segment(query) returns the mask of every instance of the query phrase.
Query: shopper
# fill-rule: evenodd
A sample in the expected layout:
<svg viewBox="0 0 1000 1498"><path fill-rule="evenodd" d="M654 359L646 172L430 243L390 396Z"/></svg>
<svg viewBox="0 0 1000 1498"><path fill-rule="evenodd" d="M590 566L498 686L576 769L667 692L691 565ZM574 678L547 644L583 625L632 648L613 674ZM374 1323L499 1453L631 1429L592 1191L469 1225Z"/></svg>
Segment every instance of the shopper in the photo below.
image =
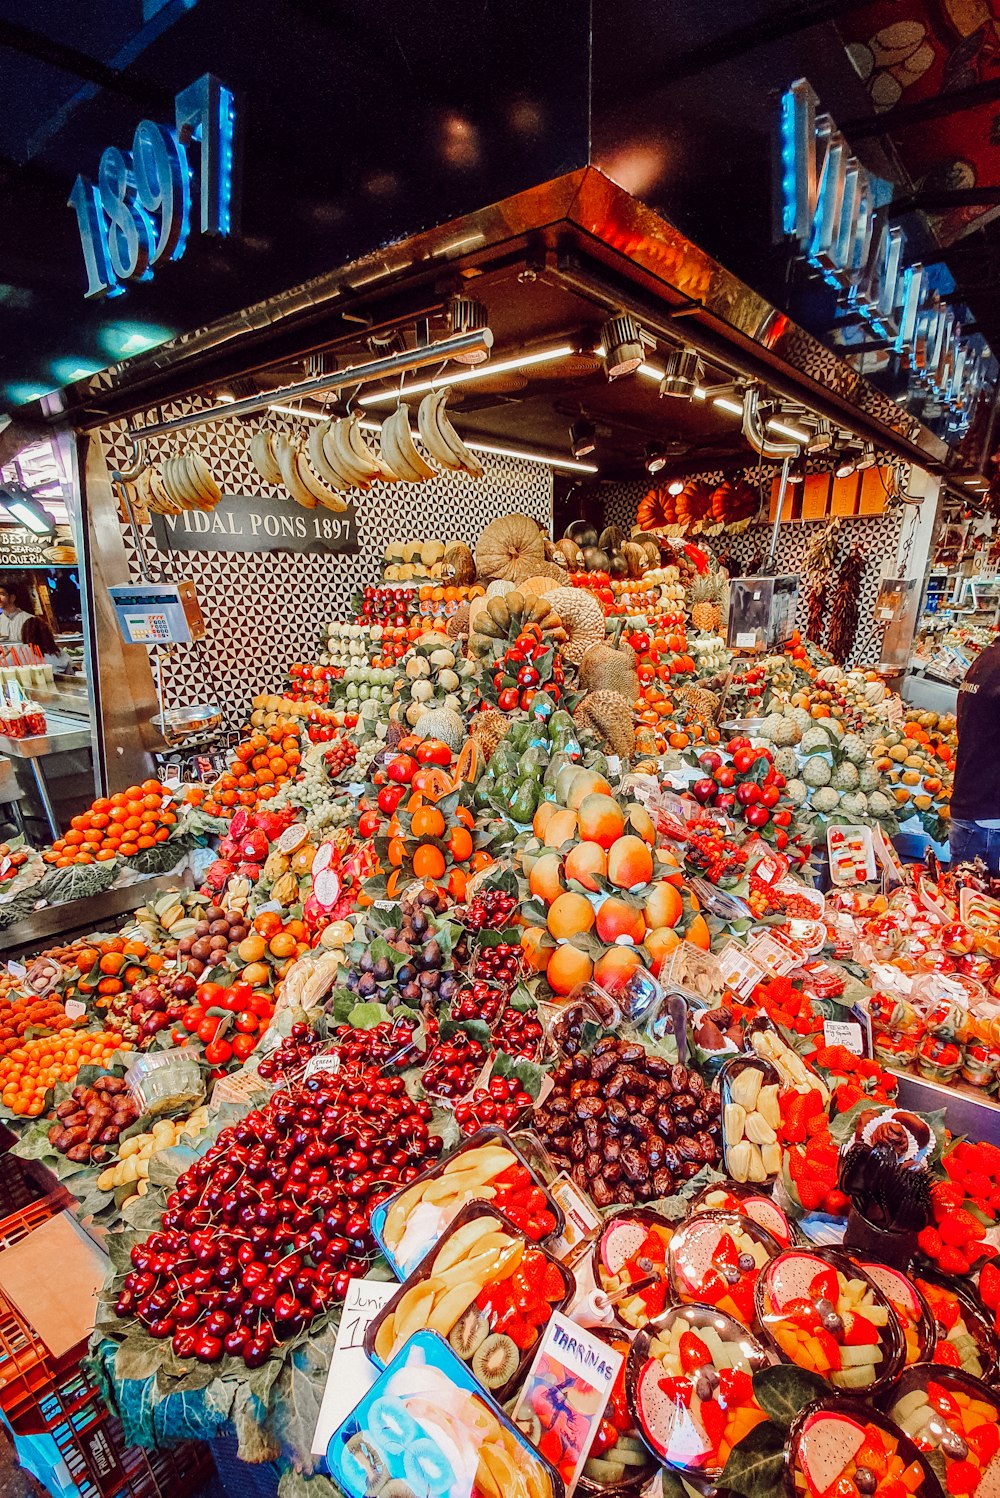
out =
<svg viewBox="0 0 1000 1498"><path fill-rule="evenodd" d="M958 689L958 742L951 804L950 847L952 864L980 857L994 876L1000 874L1000 640L994 640L973 662Z"/></svg>
<svg viewBox="0 0 1000 1498"><path fill-rule="evenodd" d="M25 601L20 590L15 583L6 580L0 583L0 644L18 644L24 641L24 627L34 618L29 609L23 606Z"/></svg>

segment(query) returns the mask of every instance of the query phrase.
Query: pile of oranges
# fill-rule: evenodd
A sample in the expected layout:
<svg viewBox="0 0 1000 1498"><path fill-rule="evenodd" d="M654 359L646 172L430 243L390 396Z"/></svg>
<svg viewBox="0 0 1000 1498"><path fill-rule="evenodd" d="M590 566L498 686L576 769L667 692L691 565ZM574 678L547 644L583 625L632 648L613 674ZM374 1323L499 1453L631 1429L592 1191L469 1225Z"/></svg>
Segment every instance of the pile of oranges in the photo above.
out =
<svg viewBox="0 0 1000 1498"><path fill-rule="evenodd" d="M0 1000L0 1057L6 1056L21 1045L27 1029L44 1029L56 1031L69 1028L73 1022L66 1015L60 999L53 997L31 999L26 996L19 996L12 999L6 996Z"/></svg>
<svg viewBox="0 0 1000 1498"><path fill-rule="evenodd" d="M273 797L279 788L296 776L301 757L299 727L297 723L286 721L277 723L265 731L256 731L236 747L232 763L210 788L201 804L205 813L216 816L228 816L236 806L252 807Z"/></svg>
<svg viewBox="0 0 1000 1498"><path fill-rule="evenodd" d="M97 996L97 1007L107 1007L100 1000L107 1001L145 981L150 974L158 973L166 961L161 954L150 951L145 942L117 936L79 946L72 959L75 972L63 993L65 998Z"/></svg>
<svg viewBox="0 0 1000 1498"><path fill-rule="evenodd" d="M89 1065L106 1067L115 1053L129 1048L119 1035L106 1032L91 1033L65 1029L50 1036L33 1039L18 1045L0 1060L0 1102L13 1113L21 1116L39 1117L44 1109L46 1093L59 1082L72 1082L82 1067Z"/></svg>
<svg viewBox="0 0 1000 1498"><path fill-rule="evenodd" d="M178 820L172 795L158 780L150 779L109 796L97 798L86 811L72 818L69 829L41 854L44 859L57 867L110 861L120 856L127 858L167 840Z"/></svg>
<svg viewBox="0 0 1000 1498"><path fill-rule="evenodd" d="M272 979L282 977L293 961L310 950L309 931L304 922L298 919L284 920L277 911L262 911L255 916L252 929L236 948L236 954L246 965L237 975L239 979L251 984L252 988L269 990Z"/></svg>

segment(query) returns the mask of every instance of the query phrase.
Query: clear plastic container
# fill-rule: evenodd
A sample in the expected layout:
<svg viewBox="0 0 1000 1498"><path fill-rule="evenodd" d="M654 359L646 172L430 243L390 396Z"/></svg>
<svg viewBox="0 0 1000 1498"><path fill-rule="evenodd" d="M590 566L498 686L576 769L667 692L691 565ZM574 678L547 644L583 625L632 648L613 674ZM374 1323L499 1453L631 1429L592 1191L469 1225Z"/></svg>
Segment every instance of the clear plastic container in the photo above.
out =
<svg viewBox="0 0 1000 1498"><path fill-rule="evenodd" d="M778 1100L782 1082L777 1069L762 1057L737 1056L724 1065L718 1077L723 1107L723 1162L725 1170L736 1182L760 1184L775 1179L781 1172L782 1151L777 1131L781 1121Z"/></svg>
<svg viewBox="0 0 1000 1498"><path fill-rule="evenodd" d="M879 1498L882 1493L919 1493L922 1498L943 1498L941 1487L927 1460L900 1427L863 1401L834 1397L807 1405L792 1424L786 1449L785 1485L792 1498L826 1498L827 1494L870 1492L870 1498Z"/></svg>
<svg viewBox="0 0 1000 1498"><path fill-rule="evenodd" d="M703 1304L676 1306L641 1331L633 1341L626 1378L626 1389L633 1418L648 1446L665 1465L709 1483L723 1471L731 1448L765 1418L753 1395L752 1374L773 1361L763 1345L739 1322Z"/></svg>
<svg viewBox="0 0 1000 1498"><path fill-rule="evenodd" d="M926 1302L935 1321L936 1341L931 1360L942 1366L956 1358L965 1372L988 1383L1000 1383L1000 1371L998 1367L998 1346L992 1325L992 1319L985 1314L979 1302L958 1288L956 1283L928 1271L914 1272L913 1277L915 1286Z"/></svg>
<svg viewBox="0 0 1000 1498"><path fill-rule="evenodd" d="M549 1230L541 1234L541 1240L560 1235L566 1223L561 1208L545 1187L545 1177L539 1175L512 1140L497 1126L486 1126L394 1196L377 1204L371 1215L371 1231L394 1273L401 1278L414 1271L469 1201L490 1199L499 1211L513 1213L509 1220L526 1230L532 1241L538 1241L530 1228L531 1222Z"/></svg>
<svg viewBox="0 0 1000 1498"><path fill-rule="evenodd" d="M631 1348L629 1337L621 1331L591 1328L590 1333L623 1355L623 1362L606 1409L602 1427L608 1439L598 1438L600 1449L598 1453L596 1442L582 1471L576 1490L595 1497L600 1494L629 1494L640 1491L649 1480L658 1466L657 1458L652 1455L637 1428L626 1398L628 1358ZM608 1427L613 1427L615 1439L610 1441L612 1430Z"/></svg>
<svg viewBox="0 0 1000 1498"><path fill-rule="evenodd" d="M795 1238L793 1227L784 1210L768 1195L758 1187L731 1182L721 1182L703 1188L691 1201L692 1213L703 1211L719 1211L737 1214L748 1217L770 1234L780 1249L789 1247Z"/></svg>
<svg viewBox="0 0 1000 1498"><path fill-rule="evenodd" d="M366 1329L364 1345L368 1356L383 1368L417 1330L438 1332L493 1396L501 1401L512 1393L525 1373L552 1311L566 1309L576 1291L573 1275L554 1258L528 1240L486 1202L470 1202Z"/></svg>
<svg viewBox="0 0 1000 1498"><path fill-rule="evenodd" d="M737 1213L699 1212L687 1218L674 1233L669 1250L669 1275L674 1294L678 1302L702 1303L720 1311L747 1327L753 1325L755 1314L755 1292L759 1276L780 1249L768 1232L751 1219Z"/></svg>
<svg viewBox="0 0 1000 1498"><path fill-rule="evenodd" d="M612 1301L613 1314L617 1323L635 1332L661 1314L673 1298L669 1276L668 1253L675 1226L650 1209L630 1207L610 1218L594 1246L592 1266L595 1283Z"/></svg>
<svg viewBox="0 0 1000 1498"><path fill-rule="evenodd" d="M910 1278L900 1270L874 1261L866 1261L852 1254L851 1258L865 1271L890 1303L899 1321L905 1344L905 1366L932 1360L936 1339L936 1326L934 1317L926 1301Z"/></svg>
<svg viewBox="0 0 1000 1498"><path fill-rule="evenodd" d="M887 1387L904 1365L905 1345L900 1325L888 1300L864 1271L844 1255L828 1251L821 1255L793 1247L773 1258L760 1275L756 1290L758 1324L781 1358L819 1375L840 1391L861 1394Z"/></svg>
<svg viewBox="0 0 1000 1498"><path fill-rule="evenodd" d="M204 1079L198 1063L189 1052L174 1049L147 1053L138 1057L125 1073L125 1081L140 1110L140 1116L157 1116L192 1108L201 1101L205 1093Z"/></svg>
<svg viewBox="0 0 1000 1498"><path fill-rule="evenodd" d="M879 1403L925 1457L942 1488L949 1493L959 1492L972 1498L981 1491L985 1495L993 1494L996 1478L996 1452L1000 1443L1000 1405L996 1391L977 1379L958 1370L924 1362L905 1369L896 1385Z"/></svg>
<svg viewBox="0 0 1000 1498"><path fill-rule="evenodd" d="M329 1440L326 1462L335 1485L348 1498L371 1498L376 1492L421 1494L423 1498L472 1498L472 1494L502 1493L504 1498L565 1498L564 1481L481 1389L468 1368L439 1336L425 1330L414 1334Z"/></svg>

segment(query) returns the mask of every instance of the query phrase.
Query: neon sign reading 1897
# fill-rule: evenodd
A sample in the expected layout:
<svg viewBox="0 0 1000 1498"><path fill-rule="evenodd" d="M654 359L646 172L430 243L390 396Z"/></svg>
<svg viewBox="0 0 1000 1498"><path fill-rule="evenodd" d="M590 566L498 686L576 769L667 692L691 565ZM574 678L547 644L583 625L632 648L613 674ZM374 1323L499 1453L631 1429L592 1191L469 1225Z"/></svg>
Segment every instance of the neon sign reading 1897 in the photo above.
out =
<svg viewBox="0 0 1000 1498"><path fill-rule="evenodd" d="M176 95L174 126L143 119L135 129L131 152L109 145L101 155L96 183L78 174L67 204L76 212L88 281L86 297L122 294L128 281L151 279L154 265L165 258L178 261L184 252L191 229L192 183L196 180L200 233L221 236L230 234L232 213L235 108L233 94L212 74L206 74Z"/></svg>
<svg viewBox="0 0 1000 1498"><path fill-rule="evenodd" d="M829 114L817 112L818 98L806 79L798 79L781 98L776 201L776 238L790 238L807 261L837 292L842 305L859 317L885 346L908 360L912 382L950 408L956 428L968 424L978 391L996 369L990 351L981 336L964 336L955 309L942 301L931 286L924 265L906 263L904 230L886 212L893 196L893 185L869 172L854 155Z"/></svg>

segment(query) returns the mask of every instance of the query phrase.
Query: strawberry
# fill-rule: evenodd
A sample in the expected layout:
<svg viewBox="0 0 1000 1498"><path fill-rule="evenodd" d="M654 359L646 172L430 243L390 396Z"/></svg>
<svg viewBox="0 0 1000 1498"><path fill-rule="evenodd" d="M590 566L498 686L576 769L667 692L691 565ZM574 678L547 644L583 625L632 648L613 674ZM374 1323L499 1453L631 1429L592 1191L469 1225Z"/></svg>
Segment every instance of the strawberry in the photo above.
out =
<svg viewBox="0 0 1000 1498"><path fill-rule="evenodd" d="M937 1261L942 1273L947 1275L968 1274L970 1267L969 1259L961 1249L946 1243L942 1249Z"/></svg>
<svg viewBox="0 0 1000 1498"><path fill-rule="evenodd" d="M952 1343L945 1341L939 1341L935 1347L933 1362L946 1366L960 1367L961 1363L958 1352Z"/></svg>
<svg viewBox="0 0 1000 1498"><path fill-rule="evenodd" d="M940 1233L933 1227L928 1226L922 1230L918 1236L918 1243L921 1250L929 1259L936 1260L940 1254L943 1244Z"/></svg>
<svg viewBox="0 0 1000 1498"><path fill-rule="evenodd" d="M717 1401L712 1398L701 1403L699 1411L700 1418L713 1451L717 1450L723 1438L727 1424L727 1417L725 1412Z"/></svg>
<svg viewBox="0 0 1000 1498"><path fill-rule="evenodd" d="M985 1468L995 1455L1000 1447L1000 1427L993 1423L986 1422L965 1431L965 1438L970 1448L977 1456L981 1466Z"/></svg>
<svg viewBox="0 0 1000 1498"><path fill-rule="evenodd" d="M679 1344L679 1351L682 1367L686 1373L712 1364L712 1357L707 1346L695 1332L685 1331L681 1336Z"/></svg>
<svg viewBox="0 0 1000 1498"><path fill-rule="evenodd" d="M797 1182L798 1192L802 1206L807 1212L817 1209L825 1199L827 1188L820 1182L805 1176Z"/></svg>
<svg viewBox="0 0 1000 1498"><path fill-rule="evenodd" d="M842 1341L844 1346L873 1345L877 1346L879 1342L879 1336L877 1328L864 1316L854 1312L849 1319L845 1318L845 1330Z"/></svg>

